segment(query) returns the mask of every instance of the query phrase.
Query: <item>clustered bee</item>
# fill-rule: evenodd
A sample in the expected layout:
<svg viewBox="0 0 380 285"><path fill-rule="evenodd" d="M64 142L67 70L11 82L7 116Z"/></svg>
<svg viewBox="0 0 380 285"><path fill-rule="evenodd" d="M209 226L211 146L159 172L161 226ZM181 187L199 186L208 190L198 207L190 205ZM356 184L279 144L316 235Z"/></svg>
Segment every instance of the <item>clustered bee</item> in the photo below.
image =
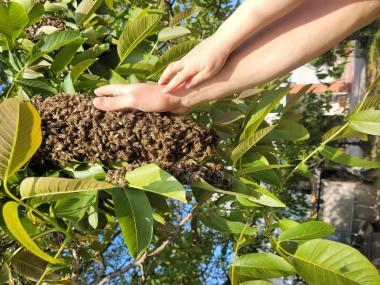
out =
<svg viewBox="0 0 380 285"><path fill-rule="evenodd" d="M58 18L50 16L44 16L41 20L26 29L26 33L29 39L33 40L37 35L39 29L44 26L52 26L56 28L61 31L70 29L65 23L64 21Z"/></svg>
<svg viewBox="0 0 380 285"><path fill-rule="evenodd" d="M182 181L187 182L194 180L195 175L205 179L222 180L223 169L219 166L207 165L203 166L197 165L215 153L218 138L215 132L186 119L167 113L147 113L137 110L133 110L122 112L106 112L96 109L93 105L91 96L84 94L71 95L61 94L45 98L39 96L32 97L31 101L40 114L43 140L40 148L32 160L31 165L41 165L64 166L73 161L88 162L97 162L108 165L112 162L127 162L127 169L110 170L108 177L109 181L119 185L126 170L130 170L148 163L155 163Z"/></svg>

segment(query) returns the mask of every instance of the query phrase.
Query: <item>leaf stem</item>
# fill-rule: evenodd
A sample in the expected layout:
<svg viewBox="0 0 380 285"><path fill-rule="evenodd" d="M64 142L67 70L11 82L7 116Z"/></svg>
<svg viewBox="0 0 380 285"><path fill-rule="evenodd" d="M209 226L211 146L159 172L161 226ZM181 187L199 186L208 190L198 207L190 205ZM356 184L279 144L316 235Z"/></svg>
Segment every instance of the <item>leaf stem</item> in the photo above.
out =
<svg viewBox="0 0 380 285"><path fill-rule="evenodd" d="M71 240L71 236L70 235L66 235L65 239L60 247L54 257L55 258L57 259L61 254L65 248L67 243ZM43 281L48 273L48 265L45 270L41 276L36 284L36 285L40 285ZM68 225L66 231L69 232L72 225L72 224L70 221Z"/></svg>
<svg viewBox="0 0 380 285"><path fill-rule="evenodd" d="M242 230L237 241L236 240L236 245L234 251L234 256L233 263L231 267L231 278L230 276L231 281L231 285L235 285L235 280L236 268L235 264L237 259L238 251L240 249L240 245L245 231L248 226L249 226L250 218L249 218Z"/></svg>

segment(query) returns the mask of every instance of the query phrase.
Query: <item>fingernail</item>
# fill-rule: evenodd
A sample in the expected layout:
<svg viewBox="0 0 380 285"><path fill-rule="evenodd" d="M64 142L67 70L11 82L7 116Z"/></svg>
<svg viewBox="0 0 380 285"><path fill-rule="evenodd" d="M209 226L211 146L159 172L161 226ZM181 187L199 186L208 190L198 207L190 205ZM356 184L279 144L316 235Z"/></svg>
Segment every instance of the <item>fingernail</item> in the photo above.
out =
<svg viewBox="0 0 380 285"><path fill-rule="evenodd" d="M166 94L167 93L169 92L169 88L166 87L162 89L162 92Z"/></svg>

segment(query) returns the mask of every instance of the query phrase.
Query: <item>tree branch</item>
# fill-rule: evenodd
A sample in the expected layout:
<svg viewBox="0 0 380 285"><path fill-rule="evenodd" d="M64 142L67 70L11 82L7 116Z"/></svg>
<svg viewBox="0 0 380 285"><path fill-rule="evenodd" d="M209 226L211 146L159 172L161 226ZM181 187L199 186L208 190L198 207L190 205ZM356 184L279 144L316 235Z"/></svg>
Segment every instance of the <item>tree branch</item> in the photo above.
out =
<svg viewBox="0 0 380 285"><path fill-rule="evenodd" d="M169 244L169 243L173 241L177 238L180 233L180 229L193 217L193 213L197 206L194 206L186 216L182 219L178 225L178 231L173 236L166 240L159 246L151 252L150 253L146 252L140 257L133 262L120 269L114 271L103 277L98 284L99 285L103 285L120 275L124 274L130 270L136 267L142 267L143 263L150 258L158 254L164 250Z"/></svg>

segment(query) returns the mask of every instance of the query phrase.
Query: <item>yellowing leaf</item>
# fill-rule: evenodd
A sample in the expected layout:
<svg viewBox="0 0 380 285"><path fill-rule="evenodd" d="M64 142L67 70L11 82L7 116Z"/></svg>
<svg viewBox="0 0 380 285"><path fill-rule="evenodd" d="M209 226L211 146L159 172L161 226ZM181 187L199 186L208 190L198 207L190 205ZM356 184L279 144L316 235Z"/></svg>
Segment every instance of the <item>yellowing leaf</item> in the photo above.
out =
<svg viewBox="0 0 380 285"><path fill-rule="evenodd" d="M41 129L40 127L41 123L38 113L31 103L23 101L19 99L14 98L5 100L0 105L0 178L4 181L11 175L17 171L30 159L40 146L42 138Z"/></svg>
<svg viewBox="0 0 380 285"><path fill-rule="evenodd" d="M3 211L2 212L5 223L9 230L12 234L21 244L35 255L46 261L50 263L55 264L59 263L58 259L51 256L42 251L38 246L31 238L25 230L22 225L19 218L18 213L18 208L19 204L15 202L11 201L6 203L3 207Z"/></svg>

